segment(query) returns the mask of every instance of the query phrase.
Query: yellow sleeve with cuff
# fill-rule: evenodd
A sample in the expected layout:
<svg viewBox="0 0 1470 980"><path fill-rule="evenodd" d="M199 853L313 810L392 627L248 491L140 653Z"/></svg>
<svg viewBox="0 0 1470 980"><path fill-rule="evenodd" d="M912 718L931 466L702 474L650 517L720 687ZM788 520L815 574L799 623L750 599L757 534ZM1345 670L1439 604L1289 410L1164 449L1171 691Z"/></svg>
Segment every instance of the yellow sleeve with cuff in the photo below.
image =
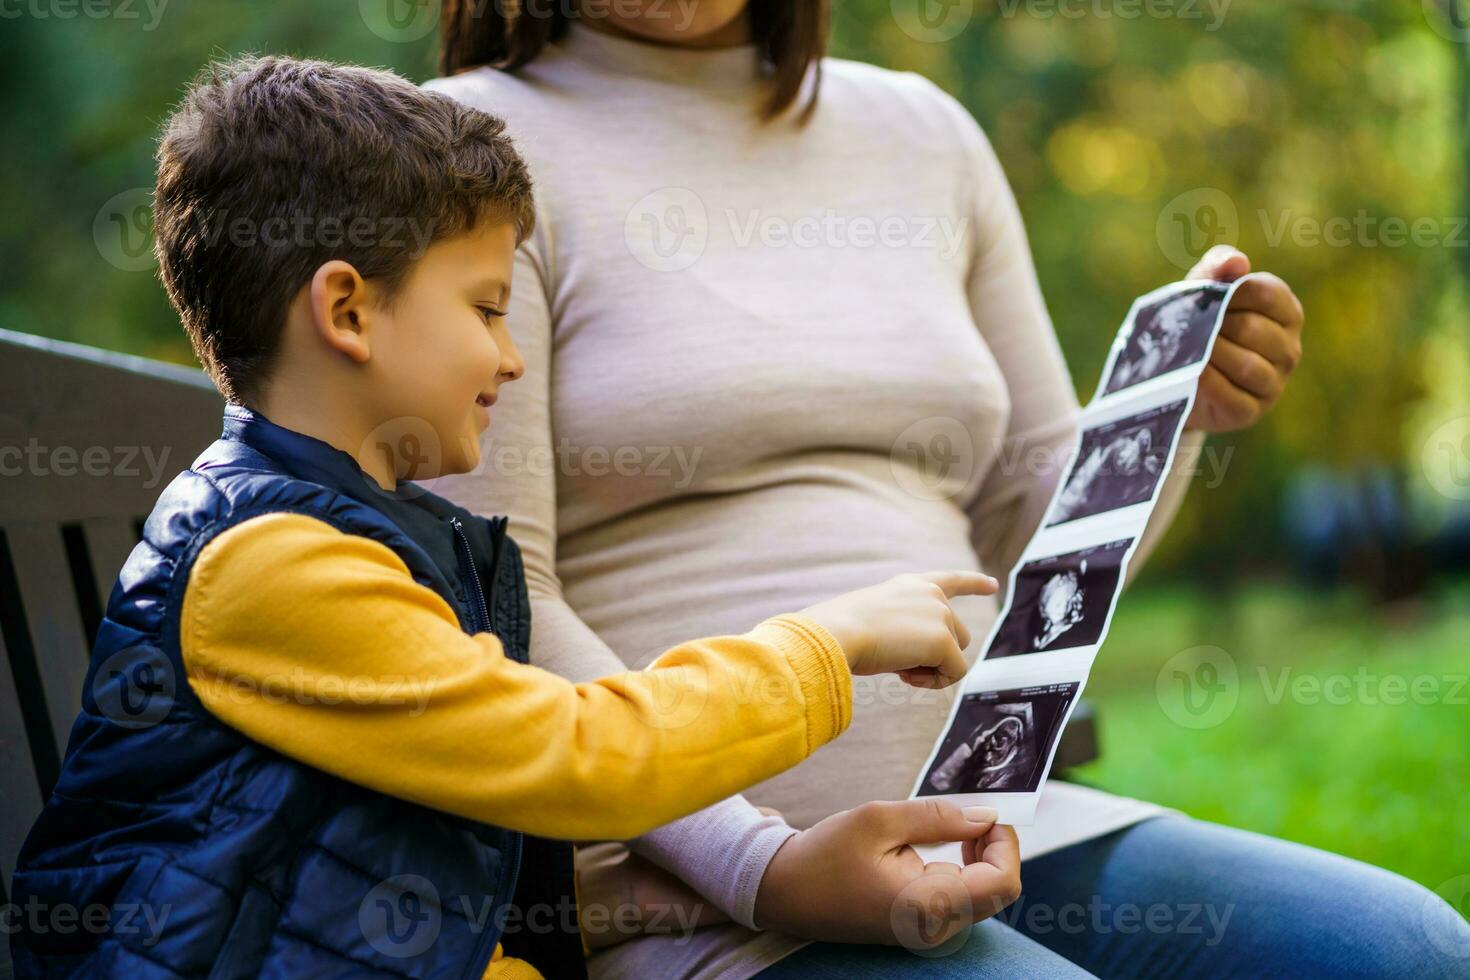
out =
<svg viewBox="0 0 1470 980"><path fill-rule="evenodd" d="M374 540L342 533L324 522L294 513L253 518L221 533L200 552L190 576L181 614L180 641L189 683L211 714L249 737L308 765L387 794L499 826L567 840L629 838L718 801L794 765L843 731L851 718L851 679L841 646L823 627L801 616L777 616L744 635L699 639L668 650L647 669L580 684L506 657L497 636L464 634L447 602L414 580L397 554Z"/></svg>

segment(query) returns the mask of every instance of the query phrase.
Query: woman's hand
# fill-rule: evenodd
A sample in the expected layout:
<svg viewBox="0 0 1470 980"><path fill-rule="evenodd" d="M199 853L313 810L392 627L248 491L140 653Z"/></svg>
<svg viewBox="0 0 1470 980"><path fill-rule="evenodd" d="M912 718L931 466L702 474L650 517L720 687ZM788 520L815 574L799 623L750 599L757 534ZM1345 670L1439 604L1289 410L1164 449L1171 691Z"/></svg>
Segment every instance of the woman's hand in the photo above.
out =
<svg viewBox="0 0 1470 980"><path fill-rule="evenodd" d="M1255 424L1281 395L1288 378L1302 357L1301 331L1304 319L1303 307L1289 286L1275 275L1264 275L1241 286L1233 295L1209 361L1200 379L1199 392L1186 427L1209 432L1224 432L1246 428ZM1234 281L1251 271L1248 257L1229 245L1212 247L1190 273L1189 278Z"/></svg>
<svg viewBox="0 0 1470 980"><path fill-rule="evenodd" d="M757 925L809 939L835 942L897 944L914 949L933 949L1013 902L1021 893L1018 841L1013 828L995 824L995 810L985 807L961 808L933 798L872 803L831 816L786 841L769 864L756 894L755 918ZM909 844L952 842L963 841L964 867L942 862L926 864Z"/></svg>

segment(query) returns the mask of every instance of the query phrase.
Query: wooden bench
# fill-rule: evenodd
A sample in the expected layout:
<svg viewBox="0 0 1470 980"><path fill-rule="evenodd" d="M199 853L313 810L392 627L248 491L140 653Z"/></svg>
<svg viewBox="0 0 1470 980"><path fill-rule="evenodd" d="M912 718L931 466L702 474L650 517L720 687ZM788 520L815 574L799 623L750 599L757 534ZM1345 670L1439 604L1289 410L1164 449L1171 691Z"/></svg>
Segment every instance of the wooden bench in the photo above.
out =
<svg viewBox="0 0 1470 980"><path fill-rule="evenodd" d="M0 330L0 625L0 863L0 905L7 901L18 851L42 803L55 782L72 722L78 710L90 647L118 571L138 539L142 521L169 480L219 434L222 401L201 371ZM0 941L0 976L9 975L9 936Z"/></svg>
<svg viewBox="0 0 1470 980"><path fill-rule="evenodd" d="M219 435L222 400L200 371L0 329L0 632L0 908L7 902L17 853L42 803L54 785L80 699L89 651L117 573L138 539L142 521L169 480ZM1056 770L1095 758L1097 750L1091 707L1084 702L1077 708L1057 754ZM8 938L0 937L0 977L9 976Z"/></svg>

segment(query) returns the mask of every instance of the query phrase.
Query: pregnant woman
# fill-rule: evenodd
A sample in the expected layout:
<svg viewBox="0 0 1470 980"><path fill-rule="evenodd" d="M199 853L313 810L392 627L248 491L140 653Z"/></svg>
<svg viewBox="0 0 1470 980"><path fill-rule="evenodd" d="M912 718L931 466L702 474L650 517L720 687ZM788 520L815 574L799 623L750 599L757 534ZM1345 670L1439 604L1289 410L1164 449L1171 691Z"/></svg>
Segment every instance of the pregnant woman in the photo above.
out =
<svg viewBox="0 0 1470 980"><path fill-rule="evenodd" d="M533 659L577 680L637 667L686 636L741 631L768 616L915 569L976 567L1006 575L1039 521L1077 429L1078 402L1038 287L1017 205L987 138L958 103L921 77L822 57L826 12L823 0L636 0L538 5L507 20L506 5L450 1L444 6L444 76L430 86L506 119L537 180L538 227L518 259L508 323L532 369L496 406L481 472L436 487L475 511L507 513L524 552L534 605ZM832 838L830 817L874 800L905 798L946 718L953 691L915 691L897 682L855 683L854 722L843 740L748 794L783 820L736 798L657 831L631 845L706 896L732 920L682 936L639 936L592 957L595 977L859 977L1311 974L1450 975L1469 966L1463 920L1427 890L1373 867L1066 784L1048 786L1035 827L1023 828L1023 899L972 929L964 947L942 959L824 939L884 940L845 929L841 882L791 881L787 856ZM1237 291L1186 437L1252 425L1278 396L1300 353L1301 306L1282 281L1267 276ZM1144 545L1157 538L1185 489L1186 477L1172 473ZM1205 257L1200 275L1234 279L1249 265L1228 249ZM997 611L994 599L962 607L971 634L984 637Z"/></svg>

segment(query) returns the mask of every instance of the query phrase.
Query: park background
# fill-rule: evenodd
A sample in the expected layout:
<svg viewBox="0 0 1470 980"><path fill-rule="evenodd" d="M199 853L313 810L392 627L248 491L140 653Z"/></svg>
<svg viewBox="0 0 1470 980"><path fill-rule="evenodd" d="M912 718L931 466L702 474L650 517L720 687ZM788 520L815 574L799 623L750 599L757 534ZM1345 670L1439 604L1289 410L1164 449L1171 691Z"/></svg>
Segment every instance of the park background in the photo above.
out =
<svg viewBox="0 0 1470 980"><path fill-rule="evenodd" d="M1077 779L1227 823L1327 848L1391 868L1438 890L1470 916L1470 837L1462 829L1470 796L1470 503L1469 229L1470 4L1451 0L978 0L836 0L831 53L924 74L958 97L989 132L1020 199L1050 310L1084 400L1131 298L1173 278L1212 242L1230 240L1294 286L1307 308L1306 358L1282 403L1252 432L1212 440L1229 471L1218 488L1199 480L1168 540L1125 600L1088 691L1100 707L1103 759L1073 773ZM0 7L0 215L0 327L189 364L193 358L145 255L153 138L186 80L209 58L247 52L284 52L392 67L417 81L434 75L433 9L402 0L283 2L6 0Z"/></svg>

